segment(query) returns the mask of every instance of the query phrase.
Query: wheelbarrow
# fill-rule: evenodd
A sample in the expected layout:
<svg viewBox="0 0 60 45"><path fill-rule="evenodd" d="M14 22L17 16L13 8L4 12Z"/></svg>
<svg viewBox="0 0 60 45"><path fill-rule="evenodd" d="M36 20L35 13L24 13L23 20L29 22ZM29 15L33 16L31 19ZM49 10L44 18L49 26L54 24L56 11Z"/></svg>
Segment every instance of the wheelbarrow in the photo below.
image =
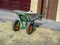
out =
<svg viewBox="0 0 60 45"><path fill-rule="evenodd" d="M21 29L26 29L26 32L29 34L31 34L36 30L36 26L34 22L35 22L35 20L43 18L41 17L45 15L43 13L39 15L31 13L19 11L14 12L18 15L19 19L14 21L13 28L14 31L17 31Z"/></svg>

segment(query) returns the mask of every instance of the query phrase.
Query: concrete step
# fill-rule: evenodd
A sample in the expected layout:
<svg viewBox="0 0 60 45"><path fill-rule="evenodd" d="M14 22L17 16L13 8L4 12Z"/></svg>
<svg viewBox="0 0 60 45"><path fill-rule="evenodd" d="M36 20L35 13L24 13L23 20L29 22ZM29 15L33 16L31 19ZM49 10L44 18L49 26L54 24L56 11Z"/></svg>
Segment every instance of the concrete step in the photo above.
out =
<svg viewBox="0 0 60 45"><path fill-rule="evenodd" d="M36 24L39 26L46 27L44 28L49 28L55 30L59 30L60 32L60 23L58 22L57 22L50 20L36 20L35 23Z"/></svg>

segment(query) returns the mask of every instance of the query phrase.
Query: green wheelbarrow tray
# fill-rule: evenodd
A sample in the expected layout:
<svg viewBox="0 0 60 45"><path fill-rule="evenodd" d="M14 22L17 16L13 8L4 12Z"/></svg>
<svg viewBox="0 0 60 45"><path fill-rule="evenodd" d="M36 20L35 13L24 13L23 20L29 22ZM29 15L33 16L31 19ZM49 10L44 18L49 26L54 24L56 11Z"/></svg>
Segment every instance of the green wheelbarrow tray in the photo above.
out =
<svg viewBox="0 0 60 45"><path fill-rule="evenodd" d="M19 11L14 12L20 17L18 18L24 18L21 20L27 19L24 21L34 21L38 19L38 18L42 18L44 15L44 13L43 13L39 15L38 15L35 13L29 12Z"/></svg>
<svg viewBox="0 0 60 45"><path fill-rule="evenodd" d="M44 13L43 13L39 15L36 14L31 12L30 13L21 11L16 11L14 12L18 15L19 19L20 20L16 20L14 24L14 29L15 31L19 30L19 28L22 29L20 28L25 29L26 28L28 34L31 34L33 31L33 29L34 31L36 27L35 26L34 21L40 18L41 19L44 15ZM17 27L20 27L18 28L17 30L15 26L16 24L17 21ZM24 25L24 23L25 23L25 24Z"/></svg>

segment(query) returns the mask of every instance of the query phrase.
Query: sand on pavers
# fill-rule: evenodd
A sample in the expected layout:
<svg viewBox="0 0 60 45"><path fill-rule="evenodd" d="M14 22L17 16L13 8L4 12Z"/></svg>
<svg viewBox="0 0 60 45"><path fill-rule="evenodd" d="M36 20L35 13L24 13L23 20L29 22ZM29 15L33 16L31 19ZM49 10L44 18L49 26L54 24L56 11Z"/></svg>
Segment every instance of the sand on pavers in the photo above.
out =
<svg viewBox="0 0 60 45"><path fill-rule="evenodd" d="M0 23L0 45L60 45L60 31L58 31L54 30L41 27L38 27L35 32L30 35L29 36L26 32L26 29L22 29L16 32L12 30L12 22L10 21L6 21L8 22L4 22Z"/></svg>

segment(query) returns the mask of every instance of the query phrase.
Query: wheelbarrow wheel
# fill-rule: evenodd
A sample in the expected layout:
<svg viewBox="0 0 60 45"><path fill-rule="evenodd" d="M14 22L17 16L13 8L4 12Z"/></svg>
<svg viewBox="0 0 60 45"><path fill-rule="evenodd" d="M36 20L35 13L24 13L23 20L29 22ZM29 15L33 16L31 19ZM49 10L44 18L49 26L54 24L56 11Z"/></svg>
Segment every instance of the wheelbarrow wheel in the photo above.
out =
<svg viewBox="0 0 60 45"><path fill-rule="evenodd" d="M16 20L13 25L13 30L15 31L19 31L20 27L20 23L19 20Z"/></svg>
<svg viewBox="0 0 60 45"><path fill-rule="evenodd" d="M31 34L35 31L35 27L33 23L28 23L27 26L26 32L29 34Z"/></svg>

